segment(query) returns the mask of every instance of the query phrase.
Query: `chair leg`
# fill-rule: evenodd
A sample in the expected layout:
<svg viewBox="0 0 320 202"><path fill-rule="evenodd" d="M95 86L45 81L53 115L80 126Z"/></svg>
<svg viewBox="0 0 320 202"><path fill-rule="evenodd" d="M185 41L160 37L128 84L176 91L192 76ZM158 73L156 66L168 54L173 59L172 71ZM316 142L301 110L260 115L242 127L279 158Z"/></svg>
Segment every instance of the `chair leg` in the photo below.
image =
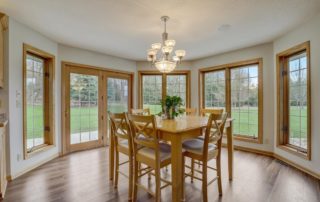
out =
<svg viewBox="0 0 320 202"><path fill-rule="evenodd" d="M132 168L134 167L133 164L133 162L132 155L129 155L129 190L128 188L129 193L127 194L129 194L128 199L130 201L132 201L133 189L133 172L134 172Z"/></svg>
<svg viewBox="0 0 320 202"><path fill-rule="evenodd" d="M204 161L202 164L203 164L202 167L202 187L203 197L203 201L206 202L208 201L207 188L207 162Z"/></svg>
<svg viewBox="0 0 320 202"><path fill-rule="evenodd" d="M159 202L161 201L161 177L160 170L160 166L157 166L155 170L156 189L155 194L156 200L154 201Z"/></svg>
<svg viewBox="0 0 320 202"><path fill-rule="evenodd" d="M148 176L148 180L151 180L151 173L149 171ZM150 169L149 165L148 168L149 169Z"/></svg>
<svg viewBox="0 0 320 202"><path fill-rule="evenodd" d="M223 193L222 190L222 184L221 169L221 163L220 158L217 158L216 161L217 174L218 178L217 180L219 193L220 197Z"/></svg>
<svg viewBox="0 0 320 202"><path fill-rule="evenodd" d="M181 183L182 189L181 188L182 192L181 190L182 197L182 201L185 201L185 189L184 191L185 187L184 188L185 184L185 158L183 155L182 160L182 179L181 181L182 185Z"/></svg>
<svg viewBox="0 0 320 202"><path fill-rule="evenodd" d="M114 188L117 188L118 184L119 170L119 152L116 151L115 160L115 168L116 166L115 173L115 177Z"/></svg>
<svg viewBox="0 0 320 202"><path fill-rule="evenodd" d="M139 161L134 160L134 165L133 180L133 186L132 201L135 201L133 202L137 201L137 197L138 187L137 185L138 181L138 176L139 168L141 165L141 164L137 162Z"/></svg>
<svg viewBox="0 0 320 202"><path fill-rule="evenodd" d="M191 183L193 183L194 179L194 159L191 159Z"/></svg>

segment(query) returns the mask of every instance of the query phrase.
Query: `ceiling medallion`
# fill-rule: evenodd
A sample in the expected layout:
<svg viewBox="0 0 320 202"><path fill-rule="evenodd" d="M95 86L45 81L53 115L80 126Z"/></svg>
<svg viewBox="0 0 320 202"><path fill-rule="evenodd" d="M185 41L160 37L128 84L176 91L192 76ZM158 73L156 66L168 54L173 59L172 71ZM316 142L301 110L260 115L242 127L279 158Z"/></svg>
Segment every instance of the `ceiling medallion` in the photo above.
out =
<svg viewBox="0 0 320 202"><path fill-rule="evenodd" d="M180 64L182 59L185 56L186 52L185 50L177 50L175 51L175 55L172 54L176 41L172 39L168 39L168 34L166 31L166 23L169 19L169 17L167 16L162 16L161 19L164 23L164 31L162 35L162 43L154 43L151 45L151 49L147 50L148 56L148 61L157 68L160 72L164 73L168 73L174 70L179 62Z"/></svg>

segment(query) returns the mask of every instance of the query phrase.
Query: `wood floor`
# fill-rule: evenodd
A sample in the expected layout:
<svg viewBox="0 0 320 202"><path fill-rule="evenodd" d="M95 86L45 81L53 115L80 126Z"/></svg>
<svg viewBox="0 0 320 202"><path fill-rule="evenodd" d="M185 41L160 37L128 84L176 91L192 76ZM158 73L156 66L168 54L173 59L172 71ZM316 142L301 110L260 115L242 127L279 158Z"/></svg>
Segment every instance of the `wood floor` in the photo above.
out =
<svg viewBox="0 0 320 202"><path fill-rule="evenodd" d="M9 183L4 201L9 202L21 201L26 202L47 202L51 201L60 202L83 202L118 201L127 201L127 179L120 175L118 190L114 189L112 184L108 179L108 153L106 147L87 151L74 153L64 157L56 159L20 177ZM230 183L227 178L227 167L226 150L223 149L222 161L223 187L223 196L219 197L216 183L209 185L209 201L262 202L267 201L278 202L320 202L320 181L284 164L277 160L267 157L245 152L235 151L234 163L235 167L234 180ZM201 193L201 187L200 182L190 183L190 179L186 179L186 201L200 202L202 198ZM171 187L168 187L162 191L162 201L171 201ZM142 190L140 190L138 195L139 201L153 201L152 197ZM169 177L170 173L166 173L164 169L163 175ZM154 180L150 182L151 188Z"/></svg>

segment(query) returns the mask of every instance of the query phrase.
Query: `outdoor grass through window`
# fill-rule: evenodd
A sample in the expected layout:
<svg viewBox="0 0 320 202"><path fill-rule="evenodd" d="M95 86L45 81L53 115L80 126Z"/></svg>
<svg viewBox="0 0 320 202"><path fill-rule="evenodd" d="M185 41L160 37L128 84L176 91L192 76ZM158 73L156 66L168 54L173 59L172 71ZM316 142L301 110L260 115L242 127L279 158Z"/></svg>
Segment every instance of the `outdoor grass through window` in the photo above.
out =
<svg viewBox="0 0 320 202"><path fill-rule="evenodd" d="M232 68L230 72L231 76L231 117L235 119L234 122L234 134L249 136L253 138L258 138L258 65L251 65L249 66L245 66L234 68Z"/></svg>
<svg viewBox="0 0 320 202"><path fill-rule="evenodd" d="M151 114L157 114L162 111L161 105L162 95L162 75L143 75L142 80L143 84L142 92L143 90L143 108L149 108Z"/></svg>

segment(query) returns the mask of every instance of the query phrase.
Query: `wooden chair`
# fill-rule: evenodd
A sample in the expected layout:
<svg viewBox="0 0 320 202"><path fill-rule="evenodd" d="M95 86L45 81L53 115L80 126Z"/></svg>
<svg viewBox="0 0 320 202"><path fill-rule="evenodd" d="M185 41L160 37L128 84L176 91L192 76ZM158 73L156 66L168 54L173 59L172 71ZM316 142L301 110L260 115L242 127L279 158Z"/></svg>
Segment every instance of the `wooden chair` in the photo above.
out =
<svg viewBox="0 0 320 202"><path fill-rule="evenodd" d="M183 147L185 150L184 156L192 159L192 161L196 160L201 162L202 170L195 170L193 166L185 166L191 169L191 172L184 175L191 177L192 181L195 179L202 181L203 201L208 202L207 190L207 186L216 180L218 181L219 194L222 195L221 170L221 148L223 132L227 117L227 113L223 113L222 115L212 113L209 117L205 133L205 139L201 140L196 138L194 139L188 140L183 143ZM208 183L208 169L215 170L217 173L217 177L216 177ZM208 162L213 159L216 159L216 168L208 166ZM202 174L202 179L193 175L195 171Z"/></svg>
<svg viewBox="0 0 320 202"><path fill-rule="evenodd" d="M144 109L131 109L131 114L140 115L150 115L150 109L148 108Z"/></svg>
<svg viewBox="0 0 320 202"><path fill-rule="evenodd" d="M171 146L160 141L156 127L156 120L154 115L149 116L145 116L129 114L128 117L130 123L133 141L134 165L134 176L133 197L133 201L136 201L138 187L143 189L155 197L156 201L160 201L161 197L161 189L162 189L172 184L170 182L161 178L160 169L170 164L171 164ZM155 181L156 185L155 192L152 192L151 190L139 183L139 178L150 173L155 176ZM146 168L142 168L138 165L141 163L149 166ZM166 184L161 187L161 181L162 181Z"/></svg>
<svg viewBox="0 0 320 202"><path fill-rule="evenodd" d="M119 173L128 178L129 180L128 187L129 185L128 192L129 192L128 199L132 201L133 179L133 169L132 171L133 163L133 150L131 134L129 128L129 124L127 119L125 113L120 113L114 114L110 112L108 112L110 121L111 122L112 138L114 139L115 151L115 177L114 186L116 189L118 185L118 181ZM119 166L129 163L129 176L119 170ZM121 153L127 156L128 156L129 160L125 162L121 163L119 163L119 154Z"/></svg>
<svg viewBox="0 0 320 202"><path fill-rule="evenodd" d="M197 111L197 109L195 108L186 108L184 109L187 116L188 115L196 115Z"/></svg>
<svg viewBox="0 0 320 202"><path fill-rule="evenodd" d="M224 110L222 109L201 109L200 112L201 117L202 116L206 116L212 114L212 113L215 114L220 114L221 115L222 114Z"/></svg>

